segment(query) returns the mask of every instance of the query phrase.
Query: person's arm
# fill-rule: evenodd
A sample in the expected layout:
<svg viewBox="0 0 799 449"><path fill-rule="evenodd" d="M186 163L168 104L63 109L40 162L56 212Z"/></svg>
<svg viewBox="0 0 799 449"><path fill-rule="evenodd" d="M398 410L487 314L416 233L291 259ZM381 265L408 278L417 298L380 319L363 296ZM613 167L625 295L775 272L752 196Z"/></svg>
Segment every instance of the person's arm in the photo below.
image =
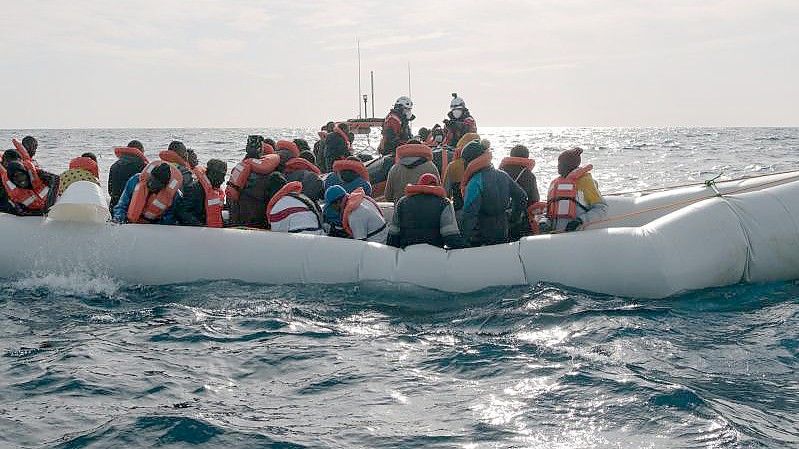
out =
<svg viewBox="0 0 799 449"><path fill-rule="evenodd" d="M372 196L372 187L370 183L362 178L360 178L360 185L363 189L367 196Z"/></svg>
<svg viewBox="0 0 799 449"><path fill-rule="evenodd" d="M446 246L451 249L455 249L467 247L467 244L461 235L456 218L454 208L450 201L441 213L440 222L440 232Z"/></svg>
<svg viewBox="0 0 799 449"><path fill-rule="evenodd" d="M393 153L396 149L399 143L398 131L390 127L384 127L383 132L383 147L382 154L385 155Z"/></svg>
<svg viewBox="0 0 799 449"><path fill-rule="evenodd" d="M401 232L399 220L399 214L398 212L404 203L402 198L395 207L394 212L388 225L387 246L400 247L400 232Z"/></svg>
<svg viewBox="0 0 799 449"><path fill-rule="evenodd" d="M523 216L523 212L526 210L527 204L527 194L517 183L506 174L502 172L505 176L510 187L511 205L511 213L510 222L513 223L518 221Z"/></svg>
<svg viewBox="0 0 799 449"><path fill-rule="evenodd" d="M462 233L467 242L472 242L478 221L479 212L482 206L482 173L476 173L470 180L467 186L464 199L464 205L462 211L462 224L463 226Z"/></svg>
<svg viewBox="0 0 799 449"><path fill-rule="evenodd" d="M127 223L127 213L132 197L133 192L139 181L139 176L138 174L131 177L126 184L122 194L114 208L113 215L113 221L120 223Z"/></svg>
<svg viewBox="0 0 799 449"><path fill-rule="evenodd" d="M534 174L530 173L531 194L528 198L528 204L536 203L540 201L540 194L537 185L537 180Z"/></svg>
<svg viewBox="0 0 799 449"><path fill-rule="evenodd" d="M175 197L172 208L175 220L177 224L189 226L201 226L203 225L194 213L195 203L197 199L196 185L190 183L187 187L184 183L184 190L180 195Z"/></svg>
<svg viewBox="0 0 799 449"><path fill-rule="evenodd" d="M579 215L578 218L584 224L606 218L608 206L601 194L595 181L590 176L586 175L578 181L578 189L582 189L588 208L588 210Z"/></svg>
<svg viewBox="0 0 799 449"><path fill-rule="evenodd" d="M399 166L395 165L389 170L388 174L383 195L386 201L393 202L395 199L395 194L393 185L394 179L399 176L399 174L396 169Z"/></svg>

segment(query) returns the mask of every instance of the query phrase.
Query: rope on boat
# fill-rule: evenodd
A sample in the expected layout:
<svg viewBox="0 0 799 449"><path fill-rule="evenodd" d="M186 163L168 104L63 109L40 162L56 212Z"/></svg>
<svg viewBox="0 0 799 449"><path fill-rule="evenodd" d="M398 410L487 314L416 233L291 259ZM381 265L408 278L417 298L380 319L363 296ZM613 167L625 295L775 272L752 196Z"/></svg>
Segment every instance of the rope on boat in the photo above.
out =
<svg viewBox="0 0 799 449"><path fill-rule="evenodd" d="M667 186L650 188L648 189L627 191L615 192L602 195L604 196L618 196L636 194L644 194L663 191L677 188L695 186L706 185L707 181L701 181L699 182L687 183ZM717 182L730 182L747 179L755 179L760 177L796 173L799 177L799 169L795 169L791 170L787 170L779 172L758 174L756 175L748 175L733 179L720 181ZM711 180L717 180L724 173L721 173Z"/></svg>

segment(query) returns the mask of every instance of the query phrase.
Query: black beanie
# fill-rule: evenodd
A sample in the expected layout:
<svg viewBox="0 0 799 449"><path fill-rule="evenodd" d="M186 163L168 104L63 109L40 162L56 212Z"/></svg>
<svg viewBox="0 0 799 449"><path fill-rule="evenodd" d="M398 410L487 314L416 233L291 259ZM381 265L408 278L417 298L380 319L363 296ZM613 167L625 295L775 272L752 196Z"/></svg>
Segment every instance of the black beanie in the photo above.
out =
<svg viewBox="0 0 799 449"><path fill-rule="evenodd" d="M271 197L275 194L288 182L283 174L279 172L274 172L269 175L267 182L266 190L269 197Z"/></svg>
<svg viewBox="0 0 799 449"><path fill-rule="evenodd" d="M514 157L529 158L529 151L527 147L523 145L516 145L511 149L510 154L511 157Z"/></svg>
<svg viewBox="0 0 799 449"><path fill-rule="evenodd" d="M169 183L171 175L170 167L167 163L163 163L152 169L151 176L165 186Z"/></svg>
<svg viewBox="0 0 799 449"><path fill-rule="evenodd" d="M485 150L479 140L474 140L466 145L463 150L461 156L464 160L466 167L473 160L477 158L484 153Z"/></svg>

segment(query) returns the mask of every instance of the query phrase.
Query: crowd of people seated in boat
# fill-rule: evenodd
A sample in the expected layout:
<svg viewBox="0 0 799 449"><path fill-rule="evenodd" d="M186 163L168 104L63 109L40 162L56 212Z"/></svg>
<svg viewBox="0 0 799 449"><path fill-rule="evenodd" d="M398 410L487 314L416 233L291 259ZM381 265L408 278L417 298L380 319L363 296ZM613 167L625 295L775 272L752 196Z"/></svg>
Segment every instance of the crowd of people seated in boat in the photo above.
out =
<svg viewBox="0 0 799 449"><path fill-rule="evenodd" d="M201 167L195 152L175 140L152 161L145 156L143 144L136 139L114 150L117 158L107 175L112 221L126 223L267 229L276 232L313 234L383 243L402 248L420 243L451 249L506 243L536 233L573 232L605 216L607 206L590 173L591 165L581 166L581 148L564 150L558 158L558 177L551 182L546 200L541 202L534 173L535 163L525 145L514 146L496 169L493 165L491 144L477 134L476 123L461 98L454 94L447 120L429 129L422 128L417 136L411 134L409 122L414 119L411 99L400 97L385 119L379 150L382 156L373 176L352 148L353 135L345 123L329 123L323 127L313 151L305 139L275 140L256 135L248 136L242 160L229 170L226 162L212 158ZM43 215L73 182L88 181L101 185L96 155L87 152L70 161L68 170L58 176L42 169L34 158L39 144L29 135L3 153L1 168L0 211L17 215ZM378 201L392 202L395 209L387 222Z"/></svg>

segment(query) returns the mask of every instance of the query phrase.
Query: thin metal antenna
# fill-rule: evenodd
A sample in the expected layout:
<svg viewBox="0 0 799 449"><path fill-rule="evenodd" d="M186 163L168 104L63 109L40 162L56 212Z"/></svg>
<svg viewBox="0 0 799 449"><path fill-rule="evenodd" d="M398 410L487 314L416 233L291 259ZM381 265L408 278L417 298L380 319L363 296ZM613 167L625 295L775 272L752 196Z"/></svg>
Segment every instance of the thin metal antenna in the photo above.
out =
<svg viewBox="0 0 799 449"><path fill-rule="evenodd" d="M411 99L412 98L411 81L411 68L409 60L407 64L408 74L408 95Z"/></svg>
<svg viewBox="0 0 799 449"><path fill-rule="evenodd" d="M374 71L370 71L371 83L371 89L372 109L372 113L371 117L374 118L375 116L375 107L374 86Z"/></svg>
<svg viewBox="0 0 799 449"><path fill-rule="evenodd" d="M359 118L363 118L360 111L361 91L361 59L359 39L356 35L357 54L358 62L358 89L357 102L359 114Z"/></svg>

